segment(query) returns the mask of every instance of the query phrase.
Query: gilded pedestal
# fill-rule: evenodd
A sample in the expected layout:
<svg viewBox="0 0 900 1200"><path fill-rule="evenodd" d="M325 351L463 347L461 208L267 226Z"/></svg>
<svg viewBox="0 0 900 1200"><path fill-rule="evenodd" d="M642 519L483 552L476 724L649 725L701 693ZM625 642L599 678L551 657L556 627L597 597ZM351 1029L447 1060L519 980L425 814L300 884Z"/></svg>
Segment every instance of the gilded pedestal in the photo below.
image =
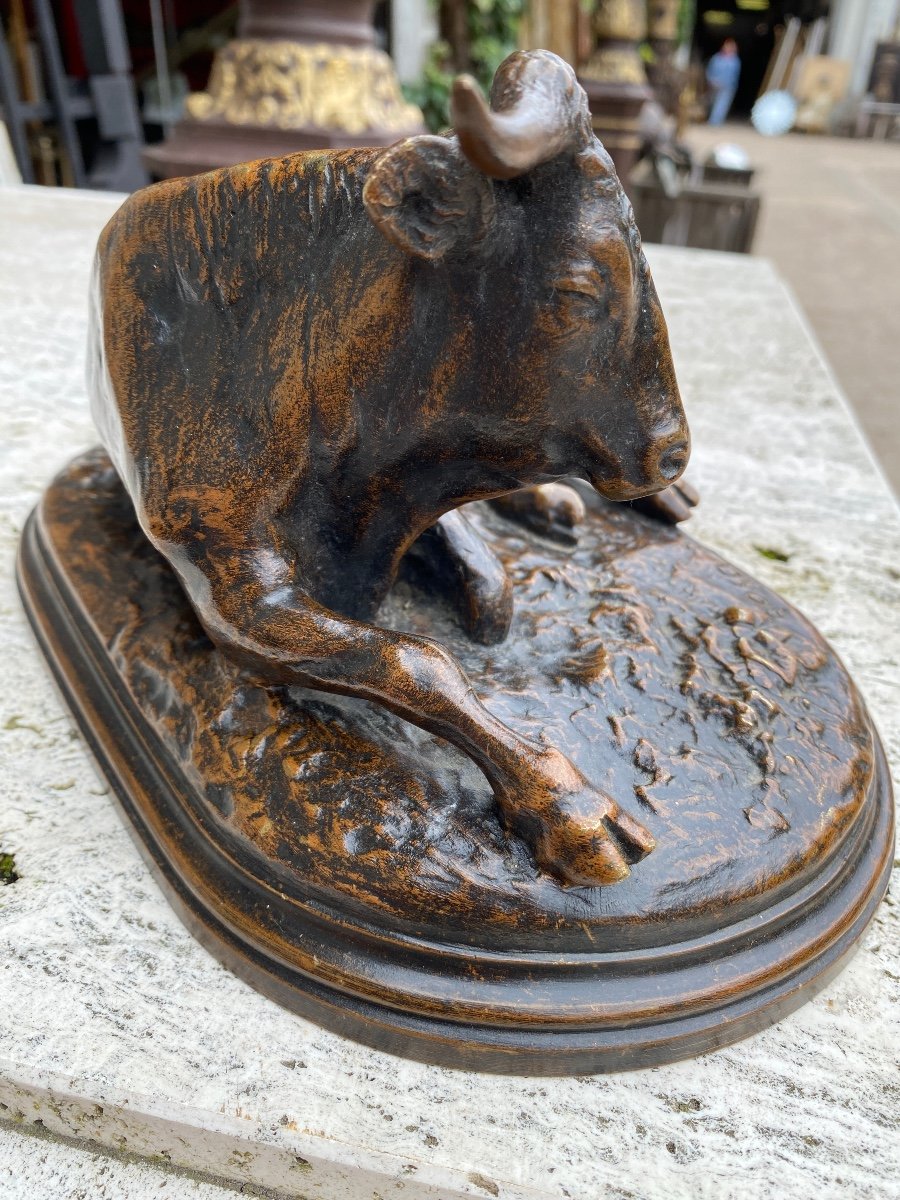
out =
<svg viewBox="0 0 900 1200"><path fill-rule="evenodd" d="M347 3L331 6L298 0L244 0L237 38L216 53L207 89L189 96L185 115L166 142L145 151L145 162L159 178L188 175L257 158L279 157L299 150L387 144L423 130L421 111L404 100L391 58L375 46L370 18L371 3Z"/></svg>
<svg viewBox="0 0 900 1200"><path fill-rule="evenodd" d="M644 104L654 96L637 48L647 33L647 16L642 0L600 0L594 19L594 31L597 39L595 52L579 72L579 79L588 96L594 129L612 157L621 180L627 192L630 173L640 152L639 117Z"/></svg>

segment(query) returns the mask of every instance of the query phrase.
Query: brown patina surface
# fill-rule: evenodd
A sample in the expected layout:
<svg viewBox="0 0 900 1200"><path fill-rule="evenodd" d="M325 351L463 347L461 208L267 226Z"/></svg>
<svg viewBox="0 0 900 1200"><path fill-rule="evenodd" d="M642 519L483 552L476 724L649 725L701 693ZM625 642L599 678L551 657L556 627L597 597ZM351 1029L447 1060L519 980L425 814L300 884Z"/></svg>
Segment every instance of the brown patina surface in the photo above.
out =
<svg viewBox="0 0 900 1200"><path fill-rule="evenodd" d="M137 708L174 757L191 791L184 799L208 820L222 842L237 845L245 866L286 891L323 898L399 931L486 946L580 950L664 943L736 923L802 886L840 847L867 797L873 770L873 742L862 702L839 660L805 619L779 597L673 528L592 496L578 545L568 549L530 534L480 505L468 515L502 559L514 583L515 607L510 639L500 647L476 646L459 628L452 613L407 580L393 588L378 616L388 626L437 637L454 650L489 709L537 741L553 742L612 795L630 804L655 837L657 849L615 887L565 889L537 868L523 841L506 837L488 783L454 747L366 701L260 684L210 645L172 571L141 534L125 493L102 451L81 458L47 495L44 518L67 557L66 571Z"/></svg>

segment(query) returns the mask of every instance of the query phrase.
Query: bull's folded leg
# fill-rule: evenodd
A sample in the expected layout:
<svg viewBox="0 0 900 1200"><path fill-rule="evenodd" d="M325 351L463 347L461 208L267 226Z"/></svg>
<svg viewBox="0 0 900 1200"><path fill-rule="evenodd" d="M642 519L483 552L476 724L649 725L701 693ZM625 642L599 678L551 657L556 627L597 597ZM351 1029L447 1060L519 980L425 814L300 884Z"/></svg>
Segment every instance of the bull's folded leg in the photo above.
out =
<svg viewBox="0 0 900 1200"><path fill-rule="evenodd" d="M574 489L563 483L547 483L512 492L490 501L491 506L504 517L538 534L572 546L577 542L579 525L585 519L585 504Z"/></svg>
<svg viewBox="0 0 900 1200"><path fill-rule="evenodd" d="M407 555L426 573L430 584L440 589L452 604L463 627L473 640L486 645L501 643L508 634L513 612L513 598L511 582L501 561L478 531L458 509L445 514L417 540Z"/></svg>
<svg viewBox="0 0 900 1200"><path fill-rule="evenodd" d="M629 874L629 864L653 849L653 837L590 782L562 753L520 737L482 706L458 662L437 643L342 617L313 602L296 584L294 567L270 551L244 545L239 551L204 557L202 574L182 561L180 573L205 628L224 652L263 675L266 681L300 685L370 700L454 744L478 765L492 786L504 823L530 846L539 867L554 875L565 886L589 886L615 883Z"/></svg>
<svg viewBox="0 0 900 1200"><path fill-rule="evenodd" d="M683 479L678 482L653 495L631 502L632 507L646 515L671 524L680 523L690 518L692 510L699 502L699 493Z"/></svg>

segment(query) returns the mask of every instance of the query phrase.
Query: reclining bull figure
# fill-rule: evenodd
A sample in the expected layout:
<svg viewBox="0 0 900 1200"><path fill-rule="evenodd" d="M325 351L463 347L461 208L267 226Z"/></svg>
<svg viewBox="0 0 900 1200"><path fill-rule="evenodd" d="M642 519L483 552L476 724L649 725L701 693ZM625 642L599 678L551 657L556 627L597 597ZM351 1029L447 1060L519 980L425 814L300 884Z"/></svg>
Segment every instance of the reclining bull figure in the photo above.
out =
<svg viewBox="0 0 900 1200"><path fill-rule="evenodd" d="M457 661L439 644L371 624L406 551L432 526L467 553L457 507L574 474L614 501L642 497L671 485L687 463L688 438L663 319L631 213L608 156L592 133L586 99L568 65L547 52L514 53L496 73L489 108L471 80L458 79L453 92L454 137L418 136L389 148L301 154L158 184L129 198L104 230L98 252L89 381L97 424L146 534L174 568L211 639L227 654L272 681L365 698L454 743L485 772L506 825L527 841L539 866L568 887L613 883L654 844L648 832L556 750L524 740L482 706Z"/></svg>

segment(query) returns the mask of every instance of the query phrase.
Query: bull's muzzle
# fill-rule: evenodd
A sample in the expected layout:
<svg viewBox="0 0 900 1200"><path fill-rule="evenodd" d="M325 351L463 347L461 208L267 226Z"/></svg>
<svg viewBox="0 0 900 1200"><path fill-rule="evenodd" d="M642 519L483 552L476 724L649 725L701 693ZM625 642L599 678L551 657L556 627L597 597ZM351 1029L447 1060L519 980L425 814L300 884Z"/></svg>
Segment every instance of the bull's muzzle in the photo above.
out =
<svg viewBox="0 0 900 1200"><path fill-rule="evenodd" d="M681 476L688 462L690 450L690 440L684 425L680 424L677 430L665 436L653 439L641 455L631 458L630 470L627 457L616 458L604 465L604 469L595 473L589 472L588 477L596 490L609 499L617 501L631 501L651 495L668 487Z"/></svg>

